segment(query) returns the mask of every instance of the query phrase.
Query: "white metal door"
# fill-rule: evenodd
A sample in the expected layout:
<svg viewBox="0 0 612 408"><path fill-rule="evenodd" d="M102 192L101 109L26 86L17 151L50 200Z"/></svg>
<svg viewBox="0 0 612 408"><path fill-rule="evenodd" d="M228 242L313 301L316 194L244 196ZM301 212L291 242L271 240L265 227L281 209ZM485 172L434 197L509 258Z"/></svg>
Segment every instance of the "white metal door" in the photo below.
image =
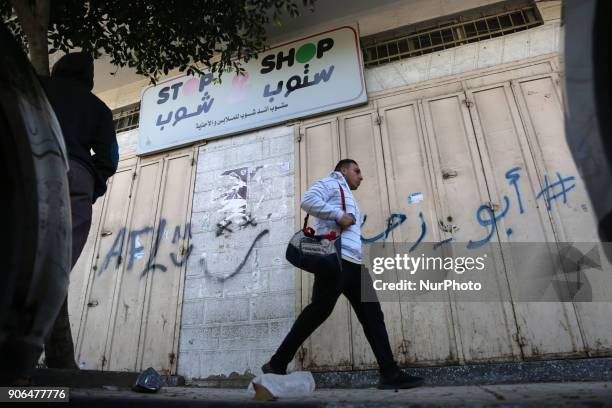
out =
<svg viewBox="0 0 612 408"><path fill-rule="evenodd" d="M533 152L528 144L509 83L501 84L470 90L467 94L471 104L470 112L477 137L483 168L492 200L504 216L499 216L495 221L497 239L506 243L550 243L549 257L545 259L539 258L541 270L559 269L558 250L555 244L556 239L551 222L551 218L545 207L537 197L542 187L540 177L533 164L533 157L538 157L538 152ZM577 320L571 303L549 302L533 302L515 301L514 306L518 327L518 338L525 358L532 358L544 355L571 355L584 351ZM520 283L517 271L532 270L536 273L538 268L523 249L519 252L504 251L505 268L514 294ZM558 137L555 143L559 145L565 141ZM555 123L555 118L549 118L550 123Z"/></svg>
<svg viewBox="0 0 612 408"><path fill-rule="evenodd" d="M195 171L194 153L192 149L170 154L165 158L160 197L157 214L157 230L155 236L156 241L152 249L154 268L150 268L146 275L147 282L142 323L140 334L139 360L138 364L141 369L151 366L163 373L169 374L176 372L176 359L180 326L185 269L187 259L191 252L190 237L190 219Z"/></svg>
<svg viewBox="0 0 612 408"><path fill-rule="evenodd" d="M350 158L356 161L359 165L364 178L359 189L352 192L359 205L362 218L362 240L393 245L392 235L388 231L389 225L398 224L403 221L400 215L391 213L388 200L387 179L384 169L384 159L380 133L378 112L369 108L368 110L355 112L339 118L340 128L340 152L342 158ZM359 321L351 308L351 321L352 357L353 369L376 368L377 364ZM399 306L399 295L396 300L381 302L384 318L392 349L398 354L402 346L402 324L403 320ZM364 253L364 262L368 264L367 253Z"/></svg>
<svg viewBox="0 0 612 408"><path fill-rule="evenodd" d="M351 338L351 318L348 301L342 296L338 301L331 315L313 334L304 344L298 355L303 367L312 370L344 370L352 368ZM300 160L300 186L299 197L316 181L328 175L340 158L340 145L338 131L338 120L333 120L311 123L300 128L299 154ZM314 278L310 273L300 272L302 279L302 308L309 304L312 294L312 286ZM295 217L300 225L305 216L303 211L299 210L299 215Z"/></svg>
<svg viewBox="0 0 612 408"><path fill-rule="evenodd" d="M441 213L437 225L443 232L442 239L451 239L459 245L466 245L469 241L488 243L490 252L487 273L481 277L482 285L489 288L497 288L499 299L508 299L508 289L502 257L497 237L493 236L486 240L486 233L476 220L476 212L484 205L489 205L491 199L487 187L487 181L482 170L481 158L470 117L466 95L462 92L421 101L423 116L433 167L433 179L437 189ZM451 291L450 295L457 352L461 361L477 361L508 360L518 359L520 355L515 339L516 327L510 302L455 302Z"/></svg>
<svg viewBox="0 0 612 408"><path fill-rule="evenodd" d="M85 300L77 339L77 359L82 368L102 370L137 371L150 366L163 373L169 374L175 372L185 264L190 253L189 240L189 221L194 172L194 150L190 148L140 159L133 158L122 161L118 170L109 183L109 189L103 202L102 214L99 228L94 228L87 245L93 247L94 256L83 257L82 270L74 270L86 277L87 285L71 285L70 289L75 298L83 291Z"/></svg>
<svg viewBox="0 0 612 408"><path fill-rule="evenodd" d="M144 296L147 282L142 275L145 270L148 259L144 257L151 253L157 205L159 198L159 187L163 164L163 159L159 157L153 160L141 161L136 169L129 216L123 239L126 247L125 258L121 272L117 277L116 282L114 307L110 317L111 326L107 345L108 349L107 358L109 362L107 369L118 371L122 370L133 371L137 370L137 359L139 347L139 336L144 303Z"/></svg>
<svg viewBox="0 0 612 408"><path fill-rule="evenodd" d="M384 156L384 166L389 195L391 213L397 215L403 223L392 231L394 243L417 242L437 242L442 240L441 230L437 228L440 210L437 190L432 183L432 162L422 128L421 111L416 100L411 100L409 96L405 102L380 109L382 143ZM398 361L406 364L429 364L443 362L457 362L458 356L453 325L452 311L448 302L401 302L402 332L399 338L403 342L397 353ZM412 194L421 195L422 199L409 202L408 197Z"/></svg>
<svg viewBox="0 0 612 408"><path fill-rule="evenodd" d="M89 272L96 261L94 257L99 231L104 203L109 194L107 194L97 200L92 209L92 222L86 243L81 254L70 275L70 280L68 302L68 308L69 318L71 325L71 329L74 345L78 344L78 337L83 314L86 307L86 302L85 302L89 280Z"/></svg>
<svg viewBox="0 0 612 408"><path fill-rule="evenodd" d="M534 153L535 165L542 182L546 174L549 184L541 184L542 190L550 188L550 185L558 183L549 197L554 197L567 188L573 188L566 195L550 201L550 212L557 239L562 242L595 242L599 240L591 203L565 140L563 121L563 106L559 90L559 78L555 75L538 75L512 81L512 88L526 132L530 147ZM612 325L610 321L612 314L612 296L610 290L608 277L612 267L600 248L599 254L600 268L589 268L581 271L587 279L596 302L580 302L573 305L578 318L578 322L586 350L591 355L609 355L612 350ZM575 176L575 180L558 185L559 176L564 180ZM540 206L548 208L545 201Z"/></svg>
<svg viewBox="0 0 612 408"><path fill-rule="evenodd" d="M87 293L85 297L85 305L80 326L77 345L75 350L77 362L81 368L87 369L102 370L107 366L107 358L105 352L107 338L110 327L109 318L112 310L116 278L123 267L125 226L127 219L127 215L135 165L131 161L127 163L121 163L115 175L111 178L106 195L100 228L96 238L94 262L90 270L80 271L76 270L72 273L84 273L88 278Z"/></svg>
<svg viewBox="0 0 612 408"><path fill-rule="evenodd" d="M350 156L360 163L366 179L356 194L362 213L368 215L363 230L364 245L380 241L391 245L409 242L481 242L490 246L492 252L485 283L496 289L501 302L457 302L450 293L447 302L389 302L383 304L395 358L405 364L439 364L598 355L608 355L612 349L612 303L530 302L518 301L518 271L535 269L532 262L508 252L506 245L521 242L550 243L549 256L541 258L542 266L559 266L559 242L597 242L597 236L589 201L563 136L563 111L556 77L549 60L511 69L505 68L461 81L401 92L372 101L368 108L361 108L302 126L300 147L301 193L318 178L324 177L338 159ZM371 351L346 302L342 299L330 319L308 341L303 367L319 369L369 368L375 365ZM606 300L606 285L597 285L612 268L602 254L600 270L585 270L596 298ZM575 181L575 186L551 201L544 193L559 178ZM302 307L308 303L312 284L311 277L304 273L302 281ZM407 198L411 193L421 193L422 201L408 203ZM492 211L494 216L489 222L479 222Z"/></svg>

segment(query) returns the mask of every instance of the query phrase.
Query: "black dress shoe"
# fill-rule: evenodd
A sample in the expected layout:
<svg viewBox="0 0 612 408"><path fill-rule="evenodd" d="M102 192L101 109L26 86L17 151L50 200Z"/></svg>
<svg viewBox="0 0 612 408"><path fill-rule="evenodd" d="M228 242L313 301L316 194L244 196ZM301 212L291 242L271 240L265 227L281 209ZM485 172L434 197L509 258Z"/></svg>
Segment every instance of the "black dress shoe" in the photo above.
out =
<svg viewBox="0 0 612 408"><path fill-rule="evenodd" d="M424 382L424 378L409 375L399 370L397 373L389 377L381 376L378 386L378 389L407 389L416 387L421 386Z"/></svg>
<svg viewBox="0 0 612 408"><path fill-rule="evenodd" d="M279 369L272 367L270 362L268 362L261 367L263 373L266 374L272 374L285 375L287 374L286 369Z"/></svg>

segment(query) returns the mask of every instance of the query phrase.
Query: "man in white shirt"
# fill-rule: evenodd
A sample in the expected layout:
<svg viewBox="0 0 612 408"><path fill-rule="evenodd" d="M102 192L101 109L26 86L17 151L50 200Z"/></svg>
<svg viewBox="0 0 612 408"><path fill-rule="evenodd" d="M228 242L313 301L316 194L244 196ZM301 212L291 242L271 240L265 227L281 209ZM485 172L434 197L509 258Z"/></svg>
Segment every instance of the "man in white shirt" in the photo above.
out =
<svg viewBox="0 0 612 408"><path fill-rule="evenodd" d="M382 311L379 302L361 302L361 279L370 279L369 273L362 273L362 256L360 222L361 216L358 206L350 190L356 190L363 179L360 168L354 160L344 158L336 166L333 172L327 177L318 181L305 193L301 203L301 208L316 219L314 226L317 234L326 234L331 230L342 230L341 240L342 266L341 271L321 271L315 274L311 303L298 316L292 328L269 362L261 368L264 373L286 374L286 368L303 342L327 319L332 312L340 294L344 294L350 302L364 330L365 335L377 360L381 377L378 388L385 389L411 388L423 384L423 378L411 376L401 371L394 360L390 345ZM346 213L343 209L340 188L345 193ZM371 281L363 286L373 291ZM370 293L369 298L377 299L375 293Z"/></svg>

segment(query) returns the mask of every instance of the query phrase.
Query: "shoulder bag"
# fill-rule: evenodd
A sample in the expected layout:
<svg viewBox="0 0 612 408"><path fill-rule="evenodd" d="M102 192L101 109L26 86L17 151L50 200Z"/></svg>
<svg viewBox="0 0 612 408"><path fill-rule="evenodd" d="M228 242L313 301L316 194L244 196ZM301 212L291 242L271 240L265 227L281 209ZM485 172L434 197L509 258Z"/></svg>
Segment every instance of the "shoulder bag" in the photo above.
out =
<svg viewBox="0 0 612 408"><path fill-rule="evenodd" d="M310 273L325 272L333 271L338 272L342 269L341 250L341 231L338 235L334 229L325 235L317 235L314 229L308 226L309 213L304 220L304 225L302 229L296 232L289 242L286 252L286 259L294 266ZM344 191L339 183L343 211L346 212L346 207Z"/></svg>

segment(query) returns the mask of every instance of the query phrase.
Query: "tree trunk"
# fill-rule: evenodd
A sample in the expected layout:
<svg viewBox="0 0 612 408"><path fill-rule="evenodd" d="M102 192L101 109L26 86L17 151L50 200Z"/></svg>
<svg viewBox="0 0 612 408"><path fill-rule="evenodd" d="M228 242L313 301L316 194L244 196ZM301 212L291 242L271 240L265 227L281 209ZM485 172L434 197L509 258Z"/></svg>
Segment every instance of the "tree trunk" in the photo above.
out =
<svg viewBox="0 0 612 408"><path fill-rule="evenodd" d="M27 38L30 60L36 71L39 75L49 76L49 64L47 36L50 12L50 0L32 0L28 1L20 0L11 0L11 3L20 21L24 32Z"/></svg>

